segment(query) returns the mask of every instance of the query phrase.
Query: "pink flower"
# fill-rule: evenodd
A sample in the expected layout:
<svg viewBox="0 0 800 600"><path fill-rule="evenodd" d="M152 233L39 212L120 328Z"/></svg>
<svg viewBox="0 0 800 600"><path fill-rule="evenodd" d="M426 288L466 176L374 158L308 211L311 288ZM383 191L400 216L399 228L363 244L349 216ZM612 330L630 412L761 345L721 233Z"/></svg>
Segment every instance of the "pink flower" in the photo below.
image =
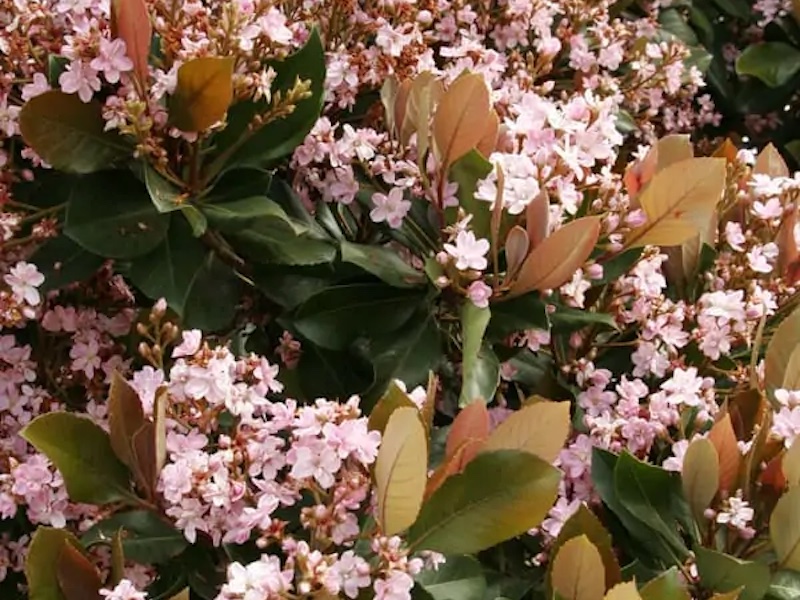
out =
<svg viewBox="0 0 800 600"><path fill-rule="evenodd" d="M147 593L137 591L133 583L127 579L122 579L114 588L113 590L100 590L99 594L108 600L147 600Z"/></svg>
<svg viewBox="0 0 800 600"><path fill-rule="evenodd" d="M97 71L88 64L80 60L74 60L67 66L66 71L61 74L59 78L59 84L63 92L69 94L77 93L80 99L86 103L90 102L93 96L94 92L99 91L101 87L101 81L97 75Z"/></svg>
<svg viewBox="0 0 800 600"><path fill-rule="evenodd" d="M447 253L456 260L456 268L460 270L472 269L482 271L487 267L488 263L485 257L489 250L490 244L488 240L484 239L476 239L475 235L470 231L460 231L456 237L455 244L444 244L444 248Z"/></svg>
<svg viewBox="0 0 800 600"><path fill-rule="evenodd" d="M99 369L101 365L101 360L98 355L99 347L97 340L95 338L91 338L86 341L77 343L70 349L70 356L73 360L71 367L73 371L82 371L91 380L94 376L95 370Z"/></svg>
<svg viewBox="0 0 800 600"><path fill-rule="evenodd" d="M37 288L43 284L44 280L44 276L40 273L35 265L24 262L19 262L9 270L9 274L5 275L4 280L11 288L13 294L18 302L25 302L32 306L38 305L41 301L41 297Z"/></svg>
<svg viewBox="0 0 800 600"><path fill-rule="evenodd" d="M407 573L400 571L391 571L385 579L379 579L374 582L375 600L411 600L411 595L410 591L414 584L412 577Z"/></svg>
<svg viewBox="0 0 800 600"><path fill-rule="evenodd" d="M21 97L25 102L51 89L50 86L45 75L41 73L35 73L32 78L32 82L22 87Z"/></svg>
<svg viewBox="0 0 800 600"><path fill-rule="evenodd" d="M492 295L492 288L490 287L481 280L476 280L467 289L467 295L474 305L479 308L487 308L489 305L489 300Z"/></svg>
<svg viewBox="0 0 800 600"><path fill-rule="evenodd" d="M403 220L411 208L411 202L403 198L403 188L392 188L388 195L380 193L373 194L372 199L374 206L370 213L370 218L377 223L386 222L391 228L396 229L402 225Z"/></svg>
<svg viewBox="0 0 800 600"><path fill-rule="evenodd" d="M195 355L199 351L202 340L202 332L199 330L182 331L182 343L173 349L172 356L174 358L186 357Z"/></svg>
<svg viewBox="0 0 800 600"><path fill-rule="evenodd" d="M99 72L103 72L106 81L113 84L118 83L120 79L121 73L133 70L133 63L126 54L126 43L121 39L109 40L105 38L101 38L99 52L98 56L90 62L90 67Z"/></svg>
<svg viewBox="0 0 800 600"><path fill-rule="evenodd" d="M293 33L286 25L287 20L284 14L274 7L270 7L266 14L258 19L258 23L263 33L269 37L272 42L285 45L291 43L293 37Z"/></svg>

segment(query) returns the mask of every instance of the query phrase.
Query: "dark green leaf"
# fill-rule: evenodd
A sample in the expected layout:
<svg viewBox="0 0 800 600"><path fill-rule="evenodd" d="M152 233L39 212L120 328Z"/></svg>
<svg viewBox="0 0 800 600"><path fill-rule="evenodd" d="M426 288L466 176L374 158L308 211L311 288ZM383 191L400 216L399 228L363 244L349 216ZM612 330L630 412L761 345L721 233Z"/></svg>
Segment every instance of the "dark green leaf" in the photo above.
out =
<svg viewBox="0 0 800 600"><path fill-rule="evenodd" d="M702 586L709 591L720 592L730 592L743 587L738 600L762 600L770 585L770 574L769 567L765 564L743 561L732 556L699 546L695 550L696 562Z"/></svg>
<svg viewBox="0 0 800 600"><path fill-rule="evenodd" d="M216 331L224 329L229 326L235 314L241 293L241 283L232 268L220 260L213 252L209 252L206 256L200 269L196 274L184 306L183 322L186 327L200 329L204 331Z"/></svg>
<svg viewBox="0 0 800 600"><path fill-rule="evenodd" d="M162 213L166 213L181 209L183 202L182 196L180 190L173 184L157 172L148 162L143 165L143 171L144 181L152 202L158 211Z"/></svg>
<svg viewBox="0 0 800 600"><path fill-rule="evenodd" d="M324 348L336 350L345 348L359 337L371 337L397 331L407 322L424 297L420 292L393 288L384 284L374 284L368 283L333 286L309 298L296 311L292 321L298 332L314 343Z"/></svg>
<svg viewBox="0 0 800 600"><path fill-rule="evenodd" d="M757 78L770 87L778 87L788 82L800 69L800 50L791 45L781 42L764 42L748 46L741 54L736 61L736 72L740 75L749 75Z"/></svg>
<svg viewBox="0 0 800 600"><path fill-rule="evenodd" d="M127 469L115 456L107 433L88 419L71 413L55 412L38 416L20 432L21 436L49 458L62 474L71 501L100 505L123 501L130 501L135 498L131 490L130 475Z"/></svg>
<svg viewBox="0 0 800 600"><path fill-rule="evenodd" d="M640 591L643 600L691 600L691 599L677 567L672 567L647 583Z"/></svg>
<svg viewBox="0 0 800 600"><path fill-rule="evenodd" d="M394 287L405 288L418 287L426 281L425 275L412 267L400 257L396 251L388 247L359 244L343 241L340 245L342 260L356 265Z"/></svg>
<svg viewBox="0 0 800 600"><path fill-rule="evenodd" d="M169 215L160 214L153 205L143 184L127 171L105 171L82 177L74 183L67 210L64 233L88 251L104 257L122 259L132 258L146 254L155 248L165 237L169 226Z"/></svg>
<svg viewBox="0 0 800 600"><path fill-rule="evenodd" d="M66 530L40 526L36 529L29 547L25 564L25 572L28 588L27 599L32 600L66 600L58 582L56 566L60 555L65 543L72 544L76 549L81 547L76 537Z"/></svg>
<svg viewBox="0 0 800 600"><path fill-rule="evenodd" d="M771 583L766 596L768 600L798 600L800 597L800 572L789 570L782 570L775 573L772 577Z"/></svg>
<svg viewBox="0 0 800 600"><path fill-rule="evenodd" d="M479 400L488 403L493 399L494 393L499 382L499 362L490 347L484 345L483 340L491 315L489 308L479 308L470 302L465 302L462 307L461 316L462 342L462 388L458 404L462 407ZM497 367L496 378L493 374L495 363Z"/></svg>
<svg viewBox="0 0 800 600"><path fill-rule="evenodd" d="M416 580L434 600L482 600L487 587L480 563L474 558L467 556L449 556L443 565L439 566L437 570L428 569L421 572L416 576Z"/></svg>
<svg viewBox="0 0 800 600"><path fill-rule="evenodd" d="M478 238L490 238L491 203L486 201L475 198L478 181L487 177L492 171L492 164L488 161L476 150L472 150L454 163L450 170L450 180L458 184L457 194L459 201L459 205L468 214L472 216L470 224L472 230ZM458 208L447 208L448 222L452 223L457 220Z"/></svg>
<svg viewBox="0 0 800 600"><path fill-rule="evenodd" d="M102 116L102 105L96 101L85 103L76 95L70 95L54 89L29 100L20 111L19 126L23 139L44 160L58 170L73 173L84 174L110 168L133 153L131 149L117 133L104 131L105 121ZM112 186L106 192L118 189Z"/></svg>
<svg viewBox="0 0 800 600"><path fill-rule="evenodd" d="M289 154L300 144L316 122L322 108L325 76L325 60L324 49L318 31L314 29L304 47L283 61L272 65L277 74L272 85L273 96L278 92L284 93L294 86L297 79L311 81L311 95L297 104L290 116L270 123L251 134L245 133L254 115L265 111L268 107L267 103L240 102L232 107L228 115L228 127L218 137L219 151L223 154L233 150L233 154L225 163L232 166L270 167Z"/></svg>
<svg viewBox="0 0 800 600"><path fill-rule="evenodd" d="M81 538L82 543L88 546L103 542L109 543L119 529L123 529L122 544L126 558L142 564L155 564L162 563L179 554L188 544L183 534L153 512L142 510L135 510L116 514L105 519L87 531Z"/></svg>
<svg viewBox="0 0 800 600"><path fill-rule="evenodd" d="M295 372L301 389L306 400L313 400L321 397L346 399L352 395L361 393L369 387L373 380L373 374L371 366L360 363L351 353L326 350L313 344L305 344L297 369L291 373Z"/></svg>
<svg viewBox="0 0 800 600"><path fill-rule="evenodd" d="M600 326L607 328L619 330L612 314L594 312L563 306L558 306L555 312L550 314L550 321L555 332L560 333L569 333L583 328L587 326Z"/></svg>
<svg viewBox="0 0 800 600"><path fill-rule="evenodd" d="M549 330L550 326L544 303L537 293L528 293L510 300L491 304L491 317L488 327L488 334L492 340L501 341L511 334L532 329Z"/></svg>
<svg viewBox="0 0 800 600"><path fill-rule="evenodd" d="M103 263L104 259L87 251L66 236L59 236L48 240L36 251L31 260L45 277L45 281L39 290L43 292L59 289L70 284L83 282L88 279L99 270Z"/></svg>
<svg viewBox="0 0 800 600"><path fill-rule="evenodd" d="M416 550L431 550L447 554L468 554L480 551L524 533L540 524L555 500L560 477L559 471L534 455L521 451L503 450L477 454L462 473L448 478L423 506L417 519L408 532L409 545Z"/></svg>

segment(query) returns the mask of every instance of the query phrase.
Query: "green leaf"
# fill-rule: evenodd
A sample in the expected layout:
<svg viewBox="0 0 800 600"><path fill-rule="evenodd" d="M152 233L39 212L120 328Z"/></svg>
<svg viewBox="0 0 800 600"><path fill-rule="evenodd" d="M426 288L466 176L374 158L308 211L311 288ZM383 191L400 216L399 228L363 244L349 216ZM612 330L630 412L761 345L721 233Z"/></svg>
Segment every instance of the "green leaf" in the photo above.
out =
<svg viewBox="0 0 800 600"><path fill-rule="evenodd" d="M561 472L534 455L521 451L503 450L478 454L462 473L448 478L423 506L417 520L410 529L407 538L411 547L417 550L431 550L447 554L469 554L478 552L521 534L540 524L555 500Z"/></svg>
<svg viewBox="0 0 800 600"><path fill-rule="evenodd" d="M184 205L183 198L180 189L162 176L148 163L144 163L143 168L143 178L152 203L160 213L166 213L181 209Z"/></svg>
<svg viewBox="0 0 800 600"><path fill-rule="evenodd" d="M261 265L255 264L250 275L256 286L265 296L287 310L292 310L309 298L334 284L336 280L327 265L319 266L296 267L281 265Z"/></svg>
<svg viewBox="0 0 800 600"><path fill-rule="evenodd" d="M40 526L36 529L29 547L25 564L25 571L28 587L27 599L32 600L66 600L64 595L59 585L56 568L60 554L66 543L70 544L79 549L82 547L76 537L66 530Z"/></svg>
<svg viewBox="0 0 800 600"><path fill-rule="evenodd" d="M66 235L88 251L106 258L127 259L143 255L153 250L166 236L169 225L169 215L160 214L150 202L146 188L128 171L105 171L83 177L75 181L71 192L64 229Z"/></svg>
<svg viewBox="0 0 800 600"><path fill-rule="evenodd" d="M800 596L800 572L789 570L783 570L777 572L772 576L772 580L766 596L767 600L797 600Z"/></svg>
<svg viewBox="0 0 800 600"><path fill-rule="evenodd" d="M677 567L672 567L647 583L640 591L643 600L692 600L682 580Z"/></svg>
<svg viewBox="0 0 800 600"><path fill-rule="evenodd" d="M183 534L153 512L142 510L134 510L116 514L101 521L86 532L80 541L87 546L105 542L109 544L118 530L123 529L122 544L126 558L142 564L157 564L165 562L182 552L188 544Z"/></svg>
<svg viewBox="0 0 800 600"><path fill-rule="evenodd" d="M491 358L493 354L490 349L484 346L483 339L491 317L490 308L479 308L470 302L464 302L461 313L462 339L462 388L458 406L463 407L479 399L487 403L492 400L496 387L499 382L499 363L495 356L493 361L498 363L497 378L492 385L492 375L493 367Z"/></svg>
<svg viewBox="0 0 800 600"><path fill-rule="evenodd" d="M46 292L59 289L70 284L86 281L99 270L103 263L104 259L87 251L65 235L49 239L37 249L31 260L45 277L45 281L39 288L40 292Z"/></svg>
<svg viewBox="0 0 800 600"><path fill-rule="evenodd" d="M483 600L487 585L480 563L474 558L467 556L449 556L444 564L439 566L437 570L427 569L420 572L416 577L417 584L422 586L434 600Z"/></svg>
<svg viewBox="0 0 800 600"><path fill-rule="evenodd" d="M304 47L281 62L272 63L276 76L271 87L273 96L278 92L284 93L293 87L297 79L311 82L311 95L297 104L290 116L272 122L250 134L246 131L254 116L267 110L269 105L265 102L240 102L232 107L228 116L228 127L218 137L218 145L221 156L230 151L234 152L224 163L238 167L269 167L292 152L304 139L315 123L321 111L324 97L325 63L324 49L318 31L314 29Z"/></svg>
<svg viewBox="0 0 800 600"><path fill-rule="evenodd" d="M770 517L769 527L771 540L781 568L787 568L800 571L800 487L793 487L783 494L774 508Z"/></svg>
<svg viewBox="0 0 800 600"><path fill-rule="evenodd" d="M23 107L19 116L20 131L25 142L44 160L56 169L70 173L87 174L109 168L132 155L132 150L118 134L104 131L105 121L102 116L102 105L95 101L85 103L76 95L70 95L54 89L29 100Z"/></svg>
<svg viewBox="0 0 800 600"><path fill-rule="evenodd" d="M309 298L296 311L292 321L298 332L314 343L331 350L340 350L345 348L359 337L368 337L396 332L406 323L422 301L423 295L416 291L393 288L383 284L366 283L333 286Z"/></svg>
<svg viewBox="0 0 800 600"><path fill-rule="evenodd" d="M770 585L770 568L765 564L740 560L734 557L700 546L695 548L696 563L702 585L705 589L717 592L730 592L743 587L738 600L762 600Z"/></svg>
<svg viewBox="0 0 800 600"><path fill-rule="evenodd" d="M459 206L468 214L472 216L470 223L471 228L478 238L490 238L491 203L486 201L475 198L478 181L484 179L492 172L493 166L476 150L472 150L456 161L450 169L450 180L458 184L457 194L459 201ZM448 223L454 223L457 219L458 207L446 209Z"/></svg>
<svg viewBox="0 0 800 600"><path fill-rule="evenodd" d="M528 293L509 300L492 304L491 309L491 318L488 325L488 334L492 340L502 341L511 334L532 329L549 330L550 325L545 305L537 293Z"/></svg>
<svg viewBox="0 0 800 600"><path fill-rule="evenodd" d="M307 231L306 226L299 224L295 225L280 205L265 196L245 196L234 201L203 205L203 212L211 223L222 232L234 233L251 225L254 221L276 219L286 224L287 229L298 235Z"/></svg>
<svg viewBox="0 0 800 600"><path fill-rule="evenodd" d="M126 467L115 456L107 433L88 419L71 413L55 412L38 416L20 432L21 436L49 458L62 474L71 501L100 505L123 501L135 500L130 484L130 475Z"/></svg>
<svg viewBox="0 0 800 600"><path fill-rule="evenodd" d="M749 75L757 78L770 87L778 87L788 82L800 69L800 50L793 46L782 42L764 42L748 46L737 58L735 67L738 75Z"/></svg>
<svg viewBox="0 0 800 600"><path fill-rule="evenodd" d="M393 287L406 288L417 287L424 283L426 279L423 273L415 269L401 259L397 252L388 247L359 244L343 241L340 245L342 260L345 262L355 264Z"/></svg>
<svg viewBox="0 0 800 600"><path fill-rule="evenodd" d="M192 59L182 64L178 70L175 90L169 100L169 115L171 123L180 130L187 132L198 132L209 128L223 119L233 99L233 75L235 59L231 57L203 57Z"/></svg>
<svg viewBox="0 0 800 600"><path fill-rule="evenodd" d="M373 374L371 366L358 361L351 353L331 351L312 344L305 344L296 372L300 387L306 400L313 400L321 397L346 399L352 395L361 393L370 386L373 380Z"/></svg>
<svg viewBox="0 0 800 600"><path fill-rule="evenodd" d="M621 504L636 518L661 536L681 558L688 556L688 552L678 532L678 526L688 533L694 533L694 526L688 506L683 496L680 475L643 462L624 451L618 459L614 472L614 489Z"/></svg>
<svg viewBox="0 0 800 600"><path fill-rule="evenodd" d="M570 333L588 326L599 326L615 330L620 330L611 314L594 312L563 306L558 306L555 312L549 315L552 326L554 332L561 333Z"/></svg>
<svg viewBox="0 0 800 600"><path fill-rule="evenodd" d="M183 323L185 327L200 329L204 331L218 331L226 329L233 319L240 300L241 290L241 282L232 268L220 260L214 252L209 252L205 257L202 266L195 277L184 306Z"/></svg>

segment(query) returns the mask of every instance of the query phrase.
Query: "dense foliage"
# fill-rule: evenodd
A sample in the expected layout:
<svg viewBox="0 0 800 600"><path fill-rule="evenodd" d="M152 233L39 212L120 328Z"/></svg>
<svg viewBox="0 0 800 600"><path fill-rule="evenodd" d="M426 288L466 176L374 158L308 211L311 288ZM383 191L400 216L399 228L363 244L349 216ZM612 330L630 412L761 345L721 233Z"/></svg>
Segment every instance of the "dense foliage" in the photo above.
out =
<svg viewBox="0 0 800 600"><path fill-rule="evenodd" d="M799 178L790 172L800 36L789 5L759 0L753 13L745 2L679 3L421 0L333 1L0 0L0 597L39 600L244 600L289 599L471 600L784 599L800 597L800 348Z"/></svg>

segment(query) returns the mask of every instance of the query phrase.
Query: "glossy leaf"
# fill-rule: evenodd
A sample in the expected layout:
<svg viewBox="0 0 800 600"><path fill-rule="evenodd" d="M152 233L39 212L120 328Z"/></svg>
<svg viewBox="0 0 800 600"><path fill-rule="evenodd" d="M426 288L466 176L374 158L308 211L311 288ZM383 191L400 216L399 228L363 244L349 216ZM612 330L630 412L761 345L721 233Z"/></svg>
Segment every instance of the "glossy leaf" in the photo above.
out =
<svg viewBox="0 0 800 600"><path fill-rule="evenodd" d="M235 61L233 57L200 57L185 62L178 68L176 88L171 98L169 114L172 124L179 129L186 132L197 132L204 131L223 119L233 99L233 73Z"/></svg>
<svg viewBox="0 0 800 600"><path fill-rule="evenodd" d="M416 582L435 600L483 600L487 586L481 564L474 558L467 556L449 556L444 564L435 569L424 569L416 577Z"/></svg>
<svg viewBox="0 0 800 600"><path fill-rule="evenodd" d="M500 126L500 122L499 117L495 110L491 110L484 128L482 137L476 146L476 150L484 156L488 158L496 149Z"/></svg>
<svg viewBox="0 0 800 600"><path fill-rule="evenodd" d="M71 413L54 412L38 416L22 430L20 435L51 460L63 476L69 497L72 501L100 505L123 501L131 501L133 495L130 489L129 473L124 464L115 455L108 435L105 431L88 419Z"/></svg>
<svg viewBox="0 0 800 600"><path fill-rule="evenodd" d="M133 63L133 72L140 85L144 87L149 79L148 59L151 45L152 29L148 8L144 0L111 0L111 27L112 37L119 38L125 42L125 54Z"/></svg>
<svg viewBox="0 0 800 600"><path fill-rule="evenodd" d="M356 265L394 287L406 288L417 287L425 281L425 275L401 259L397 252L387 247L356 244L349 242L342 242L340 246L342 261Z"/></svg>
<svg viewBox="0 0 800 600"><path fill-rule="evenodd" d="M102 116L102 106L96 101L85 103L76 95L70 95L54 89L29 100L23 107L19 116L19 128L25 143L54 168L68 173L87 174L109 168L120 161L133 155L132 150L117 134L105 131L105 121Z"/></svg>
<svg viewBox="0 0 800 600"><path fill-rule="evenodd" d="M407 529L415 520L420 510L425 489L427 474L427 443L424 425L420 421L418 408L402 407L395 410L390 417L384 433L375 466L375 482L377 498L377 517L383 534L391 536Z"/></svg>
<svg viewBox="0 0 800 600"><path fill-rule="evenodd" d="M715 423L708 435L708 439L715 447L719 461L719 484L720 490L726 490L732 492L736 489L742 457L731 421L730 414L726 413L720 420Z"/></svg>
<svg viewBox="0 0 800 600"><path fill-rule="evenodd" d="M697 520L702 520L704 511L709 507L719 488L720 476L719 458L714 445L709 439L701 438L690 443L685 455L682 470L682 481L684 494Z"/></svg>
<svg viewBox="0 0 800 600"><path fill-rule="evenodd" d="M110 541L118 531L122 530L122 545L126 558L142 564L157 564L162 563L179 554L187 547L188 543L180 530L176 529L153 512L145 510L135 510L117 513L101 521L88 530L81 538L82 543L88 546L98 543Z"/></svg>
<svg viewBox="0 0 800 600"><path fill-rule="evenodd" d="M107 403L110 429L110 442L115 454L132 472L141 486L146 487L150 484L144 480L140 466L137 461L133 445L134 436L146 423L141 401L137 393L116 371L113 375Z"/></svg>
<svg viewBox="0 0 800 600"><path fill-rule="evenodd" d="M536 455L548 463L554 462L562 449L570 431L570 403L544 401L526 406L508 416L492 433L485 446L485 451L508 449L524 450Z"/></svg>
<svg viewBox="0 0 800 600"><path fill-rule="evenodd" d="M150 201L146 188L129 173L116 171L106 171L78 178L73 185L67 210L64 231L66 235L88 251L106 258L129 259L144 255L156 248L166 237L170 221L170 215L159 213ZM113 198L109 196L109 190L114 190Z"/></svg>
<svg viewBox="0 0 800 600"><path fill-rule="evenodd" d="M766 388L771 397L774 397L775 390L781 388L786 378L786 372L792 355L796 348L800 346L800 309L796 309L783 320L773 334L766 349L765 362L765 372L764 376Z"/></svg>
<svg viewBox="0 0 800 600"><path fill-rule="evenodd" d="M507 271L506 276L506 281L510 281L515 277L522 266L529 252L531 242L525 229L517 225L511 228L507 236L505 244L506 267Z"/></svg>
<svg viewBox="0 0 800 600"><path fill-rule="evenodd" d="M460 206L445 209L448 223L455 223L458 219L459 208L472 216L470 223L471 228L477 237L489 239L491 234L491 223L492 217L491 204L476 197L478 182L488 176L494 169L493 164L487 161L478 151L474 150L469 152L452 165L449 175L449 180L457 184L458 188L456 193Z"/></svg>
<svg viewBox="0 0 800 600"><path fill-rule="evenodd" d="M481 395L487 388L485 384L486 368L481 359L481 354L483 350L483 338L490 319L491 314L489 308L479 308L470 302L465 302L461 314L462 336L462 388L458 406L463 407L475 401L489 402L492 398Z"/></svg>
<svg viewBox="0 0 800 600"><path fill-rule="evenodd" d="M45 277L45 281L39 288L39 292L47 292L60 289L68 285L76 283L83 283L99 270L105 260L101 257L88 251L66 236L58 236L43 243L35 252L29 261L36 265L39 271Z"/></svg>
<svg viewBox="0 0 800 600"><path fill-rule="evenodd" d="M800 69L800 51L795 46L781 42L765 42L748 45L737 59L735 65L737 74L756 77L770 87L778 87L788 82Z"/></svg>
<svg viewBox="0 0 800 600"><path fill-rule="evenodd" d="M647 216L647 223L631 232L626 243L627 247L638 247L648 245L676 246L681 244L705 228L717 204L720 200L726 184L726 171L725 160L720 158L697 158L674 163L657 173L640 197L640 203Z"/></svg>
<svg viewBox="0 0 800 600"><path fill-rule="evenodd" d="M697 566L702 586L710 591L726 593L740 590L739 595L740 600L762 600L770 584L770 568L765 564L740 560L734 557L703 547L696 547L695 552Z"/></svg>
<svg viewBox="0 0 800 600"><path fill-rule="evenodd" d="M391 416L397 409L405 407L412 408L416 408L416 405L410 398L395 382L391 382L386 391L370 413L368 421L368 428L383 433Z"/></svg>
<svg viewBox="0 0 800 600"><path fill-rule="evenodd" d="M516 282L512 285L509 295L513 297L535 290L555 289L570 280L576 271L584 264L591 254L598 240L601 230L601 219L597 217L584 217L570 222L549 236L528 255L521 268Z"/></svg>
<svg viewBox="0 0 800 600"><path fill-rule="evenodd" d="M800 487L792 487L778 501L771 515L769 525L770 537L781 568L791 569L800 571Z"/></svg>
<svg viewBox="0 0 800 600"><path fill-rule="evenodd" d="M485 402L475 402L462 409L453 421L447 438L445 456L449 458L455 455L456 451L466 442L472 440L482 443L489 437L490 427L490 419Z"/></svg>
<svg viewBox="0 0 800 600"><path fill-rule="evenodd" d="M468 464L464 472L448 479L423 506L417 519L407 535L410 545L416 550L431 550L446 554L469 554L477 552L519 535L540 524L555 500L561 472L534 455L520 451L504 450L496 452L480 454Z"/></svg>
<svg viewBox="0 0 800 600"><path fill-rule="evenodd" d="M40 526L36 529L29 547L25 563L25 572L28 588L28 600L68 600L60 588L57 572L57 566L60 555L65 544L69 544L76 548L80 548L80 544L73 534L66 530Z"/></svg>
<svg viewBox="0 0 800 600"><path fill-rule="evenodd" d="M603 564L598 550L584 534L568 540L558 551L553 560L551 575L553 589L563 600L603 600L605 587Z"/></svg>
<svg viewBox="0 0 800 600"><path fill-rule="evenodd" d="M489 89L482 75L475 73L466 73L456 79L442 96L434 114L432 132L438 157L445 170L460 158L476 147L484 135L484 129L475 126L476 123L486 123L489 117L491 106Z"/></svg>
<svg viewBox="0 0 800 600"><path fill-rule="evenodd" d="M800 571L782 570L773 574L767 596L768 600L797 600L800 596Z"/></svg>
<svg viewBox="0 0 800 600"><path fill-rule="evenodd" d="M550 213L550 201L549 196L544 189L537 196L533 198L526 208L525 214L526 218L525 225L532 249L536 247L546 238L549 231Z"/></svg>
<svg viewBox="0 0 800 600"><path fill-rule="evenodd" d="M55 568L59 585L66 600L100 600L101 596L99 592L102 583L98 571L77 547L68 541L63 541Z"/></svg>

